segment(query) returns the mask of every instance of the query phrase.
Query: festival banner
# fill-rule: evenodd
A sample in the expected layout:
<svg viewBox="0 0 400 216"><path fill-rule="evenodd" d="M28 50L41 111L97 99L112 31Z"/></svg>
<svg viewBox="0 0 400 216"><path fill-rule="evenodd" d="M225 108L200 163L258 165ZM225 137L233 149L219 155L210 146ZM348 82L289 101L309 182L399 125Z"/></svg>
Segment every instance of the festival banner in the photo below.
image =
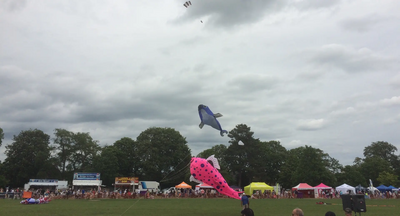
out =
<svg viewBox="0 0 400 216"><path fill-rule="evenodd" d="M124 184L139 183L139 178L137 177L115 177L115 184Z"/></svg>
<svg viewBox="0 0 400 216"><path fill-rule="evenodd" d="M56 179L30 179L29 182L34 182L49 183L56 183L59 181Z"/></svg>
<svg viewBox="0 0 400 216"><path fill-rule="evenodd" d="M100 173L74 173L74 175L73 179L76 180L100 180Z"/></svg>

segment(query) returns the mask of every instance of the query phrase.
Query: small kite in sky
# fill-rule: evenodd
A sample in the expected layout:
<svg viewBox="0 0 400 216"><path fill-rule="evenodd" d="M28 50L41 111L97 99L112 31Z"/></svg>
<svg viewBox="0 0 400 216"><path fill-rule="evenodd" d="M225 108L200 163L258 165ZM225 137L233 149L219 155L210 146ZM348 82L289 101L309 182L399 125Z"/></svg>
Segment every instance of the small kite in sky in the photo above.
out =
<svg viewBox="0 0 400 216"><path fill-rule="evenodd" d="M238 146L239 145L243 146L244 144L241 140L238 142Z"/></svg>
<svg viewBox="0 0 400 216"><path fill-rule="evenodd" d="M192 6L191 2L192 1L187 1L183 4L187 9L191 4Z"/></svg>
<svg viewBox="0 0 400 216"><path fill-rule="evenodd" d="M199 116L201 120L201 122L199 125L200 129L202 129L205 124L210 126L220 131L220 135L223 136L224 133L229 133L225 130L223 130L220 124L217 119L218 117L222 117L222 114L218 113L214 114L213 113L209 108L210 107L200 104L198 107Z"/></svg>
<svg viewBox="0 0 400 216"><path fill-rule="evenodd" d="M199 183L205 183L213 187L220 193L226 195L235 199L240 199L238 193L230 187L218 170L220 169L219 164L217 159L213 155L206 159L195 157L191 159L190 167L190 171L191 175L190 180L191 181Z"/></svg>

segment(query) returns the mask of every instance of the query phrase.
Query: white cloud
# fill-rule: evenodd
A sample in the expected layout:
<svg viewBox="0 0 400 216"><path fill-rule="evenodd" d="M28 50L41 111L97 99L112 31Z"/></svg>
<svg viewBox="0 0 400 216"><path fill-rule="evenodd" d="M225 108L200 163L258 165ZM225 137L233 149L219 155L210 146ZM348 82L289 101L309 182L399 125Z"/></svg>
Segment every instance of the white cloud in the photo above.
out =
<svg viewBox="0 0 400 216"><path fill-rule="evenodd" d="M394 96L388 99L386 98L380 101L381 104L385 106L389 106L400 105L400 96Z"/></svg>
<svg viewBox="0 0 400 216"><path fill-rule="evenodd" d="M324 128L326 125L326 121L323 119L306 119L302 120L299 120L298 122L297 129L300 130L304 130L308 131L318 130Z"/></svg>
<svg viewBox="0 0 400 216"><path fill-rule="evenodd" d="M290 148L296 148L302 146L303 144L301 140L291 140L288 144L287 146Z"/></svg>
<svg viewBox="0 0 400 216"><path fill-rule="evenodd" d="M349 115L354 114L356 111L356 109L352 107L348 107L345 109L343 109L332 111L330 114L334 116L338 116Z"/></svg>

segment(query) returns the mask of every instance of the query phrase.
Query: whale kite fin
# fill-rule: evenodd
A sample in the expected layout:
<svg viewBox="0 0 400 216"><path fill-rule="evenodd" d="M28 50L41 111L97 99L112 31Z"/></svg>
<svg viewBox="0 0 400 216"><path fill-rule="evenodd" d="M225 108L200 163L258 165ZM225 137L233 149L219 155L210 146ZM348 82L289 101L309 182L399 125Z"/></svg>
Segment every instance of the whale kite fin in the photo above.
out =
<svg viewBox="0 0 400 216"><path fill-rule="evenodd" d="M195 183L203 184L203 182L198 180L191 175L189 180L192 182L197 182Z"/></svg>
<svg viewBox="0 0 400 216"><path fill-rule="evenodd" d="M214 155L211 155L211 156L207 158L207 161L211 164L212 164L213 167L217 169L220 169L219 163L217 158L214 157Z"/></svg>
<svg viewBox="0 0 400 216"><path fill-rule="evenodd" d="M214 114L215 119L216 118L224 116L223 115L219 113L218 113Z"/></svg>

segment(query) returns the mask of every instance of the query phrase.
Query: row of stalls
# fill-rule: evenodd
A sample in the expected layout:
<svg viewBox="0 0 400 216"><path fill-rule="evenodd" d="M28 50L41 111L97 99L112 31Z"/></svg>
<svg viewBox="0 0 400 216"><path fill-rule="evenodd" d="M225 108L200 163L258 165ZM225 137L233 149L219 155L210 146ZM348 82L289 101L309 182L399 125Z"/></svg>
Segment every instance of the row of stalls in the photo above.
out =
<svg viewBox="0 0 400 216"><path fill-rule="evenodd" d="M99 189L102 185L102 181L100 178L100 173L74 173L73 178L72 185L68 185L68 181L64 180L52 179L30 179L29 182L24 185L24 189L27 191L31 189L32 190L48 190L52 191L59 190L73 189L88 188L94 188Z"/></svg>
<svg viewBox="0 0 400 216"><path fill-rule="evenodd" d="M356 193L355 187L345 184L343 184L335 188L335 189L322 183L314 187L309 185L306 183L301 183L291 189L294 191L298 198L315 198L333 196L335 190L336 192L343 194L352 193Z"/></svg>
<svg viewBox="0 0 400 216"><path fill-rule="evenodd" d="M73 174L72 186L67 183L69 182L64 180L60 181L56 179L30 179L28 183L23 187L26 191L30 189L35 190L39 189L42 190L49 190L51 191L69 189L75 190L82 189L86 190L91 189L99 190L103 187L101 177L100 173L89 173L77 172ZM155 192L159 190L159 183L154 181L139 181L139 177L115 177L114 190L123 191L133 191L137 190L138 192L150 190Z"/></svg>
<svg viewBox="0 0 400 216"><path fill-rule="evenodd" d="M26 191L28 191L31 187L31 189L42 190L47 190L47 189L51 191L68 189L68 181L63 180L59 181L58 179L30 179L29 182L24 185L25 192Z"/></svg>
<svg viewBox="0 0 400 216"><path fill-rule="evenodd" d="M322 183L314 187L311 186L306 183L301 183L291 189L297 193L297 197L302 198L318 198L322 196L328 196L336 192L340 194L352 194L363 193L363 194L368 190L372 192L379 191L382 193L389 191L397 191L400 189L393 186L389 186L381 185L375 188L376 187L370 187L366 188L359 185L355 187L352 186L347 184L343 184L334 188L333 188Z"/></svg>

